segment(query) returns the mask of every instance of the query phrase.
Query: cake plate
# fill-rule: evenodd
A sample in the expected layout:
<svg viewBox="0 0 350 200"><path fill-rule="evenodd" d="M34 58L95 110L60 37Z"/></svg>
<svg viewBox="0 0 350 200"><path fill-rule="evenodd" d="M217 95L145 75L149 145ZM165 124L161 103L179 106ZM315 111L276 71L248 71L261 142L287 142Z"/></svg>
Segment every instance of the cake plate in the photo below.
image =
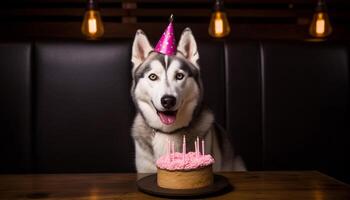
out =
<svg viewBox="0 0 350 200"><path fill-rule="evenodd" d="M194 189L168 189L159 187L157 183L157 175L153 174L146 177L144 177L137 181L137 186L140 191L151 195L172 198L170 197L183 198L203 197L214 196L219 195L227 192L233 189L226 177L220 175L214 174L214 183L211 185L206 187Z"/></svg>

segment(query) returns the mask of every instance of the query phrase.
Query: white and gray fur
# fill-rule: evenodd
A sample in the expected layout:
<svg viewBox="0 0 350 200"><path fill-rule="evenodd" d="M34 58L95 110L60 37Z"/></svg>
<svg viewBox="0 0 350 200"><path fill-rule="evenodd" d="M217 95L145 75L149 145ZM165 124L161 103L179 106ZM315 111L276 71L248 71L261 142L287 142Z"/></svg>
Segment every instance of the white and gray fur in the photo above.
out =
<svg viewBox="0 0 350 200"><path fill-rule="evenodd" d="M210 110L202 106L202 99L203 93L202 82L200 76L200 67L198 64L199 56L195 39L190 29L186 28L183 32L179 41L176 55L169 56L154 52L146 36L142 30L138 30L135 37L132 49L132 60L133 66L132 73L133 81L131 91L132 96L138 112L137 113L132 128L132 135L135 144L136 162L136 168L138 173L151 173L156 172L155 162L161 156L166 153L167 139L175 141L175 147L177 151L181 151L182 139L183 135L186 135L188 151L193 151L195 138L198 136L204 139L206 152L212 154L215 159L214 171L241 171L246 169L240 157L234 155L233 149L229 139L223 130L214 125L214 115ZM165 95L173 95L176 99L176 103L172 110L177 110L176 121L170 125L166 125L161 122L157 113L159 111L165 111L161 103L161 98ZM153 73L159 77L156 81L152 81L147 77ZM177 73L184 73L184 77L181 81L174 78Z"/></svg>

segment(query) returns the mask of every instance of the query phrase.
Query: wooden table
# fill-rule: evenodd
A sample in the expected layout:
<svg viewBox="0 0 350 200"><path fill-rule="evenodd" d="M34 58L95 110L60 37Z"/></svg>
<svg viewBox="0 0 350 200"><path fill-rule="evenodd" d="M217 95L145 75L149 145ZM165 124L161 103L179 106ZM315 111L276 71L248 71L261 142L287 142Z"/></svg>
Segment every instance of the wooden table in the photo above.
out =
<svg viewBox="0 0 350 200"><path fill-rule="evenodd" d="M155 197L144 194L138 191L136 185L137 174L41 174L39 175L0 175L0 199L40 199L81 200L108 200L131 199L155 199ZM242 172L220 173L229 179L235 190L220 196L214 197L211 199L230 199L234 200L253 199L269 199L288 200L292 199L301 200L311 199L316 200L328 200L332 199L339 200L350 200L350 186L323 174L315 171L301 171L297 172Z"/></svg>

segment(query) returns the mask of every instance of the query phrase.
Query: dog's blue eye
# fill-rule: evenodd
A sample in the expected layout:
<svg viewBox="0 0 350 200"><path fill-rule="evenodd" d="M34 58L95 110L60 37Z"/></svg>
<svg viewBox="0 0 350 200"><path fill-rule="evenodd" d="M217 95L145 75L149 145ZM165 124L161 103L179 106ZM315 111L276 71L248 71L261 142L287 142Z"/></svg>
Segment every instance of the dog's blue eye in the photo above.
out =
<svg viewBox="0 0 350 200"><path fill-rule="evenodd" d="M153 73L148 76L150 80L154 81L158 79L158 76L155 74Z"/></svg>
<svg viewBox="0 0 350 200"><path fill-rule="evenodd" d="M178 80L182 80L184 78L184 74L180 73L177 73L176 76L177 81Z"/></svg>

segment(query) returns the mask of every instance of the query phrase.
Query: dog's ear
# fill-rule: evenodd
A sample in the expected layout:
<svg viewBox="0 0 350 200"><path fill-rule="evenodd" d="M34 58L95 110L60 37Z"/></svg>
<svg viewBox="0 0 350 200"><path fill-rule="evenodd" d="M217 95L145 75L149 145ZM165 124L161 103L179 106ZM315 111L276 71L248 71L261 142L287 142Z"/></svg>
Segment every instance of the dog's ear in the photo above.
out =
<svg viewBox="0 0 350 200"><path fill-rule="evenodd" d="M137 30L134 40L132 48L132 56L131 60L133 64L133 69L134 69L140 65L147 57L149 53L153 50L153 48L150 44L147 38L147 37L143 31L139 29L140 30Z"/></svg>
<svg viewBox="0 0 350 200"><path fill-rule="evenodd" d="M196 66L198 67L199 53L198 55L197 45L194 37L190 28L185 28L181 35L177 48L178 53L176 54L181 54L188 60Z"/></svg>

